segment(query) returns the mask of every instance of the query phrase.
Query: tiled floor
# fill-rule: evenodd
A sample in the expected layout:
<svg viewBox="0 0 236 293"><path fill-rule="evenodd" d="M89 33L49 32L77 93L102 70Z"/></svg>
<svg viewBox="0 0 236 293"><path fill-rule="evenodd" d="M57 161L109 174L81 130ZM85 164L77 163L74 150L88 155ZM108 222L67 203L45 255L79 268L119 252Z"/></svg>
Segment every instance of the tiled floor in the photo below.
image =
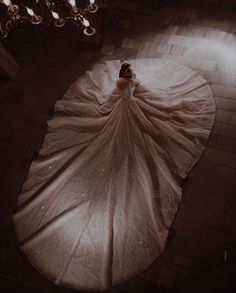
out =
<svg viewBox="0 0 236 293"><path fill-rule="evenodd" d="M107 293L180 292L236 292L236 4L234 0L222 1L218 0L204 1L139 0L135 1L113 1L113 8L109 10L101 10L97 18L98 34L90 39L83 37L70 27L59 30L54 29L40 34L11 36L6 46L22 67L21 73L15 81L0 79L0 161L1 165L0 232L0 284L1 292L32 292L69 293L79 291L58 287L46 279L33 269L19 250L11 218L19 191L27 173L32 158L36 155L46 130L46 123L56 100L60 99L70 84L93 63L103 59L167 58L181 63L198 71L211 85L216 101L217 111L215 123L206 151L183 185L184 196L172 228L166 250L155 262L152 266L138 276L125 283L106 291Z"/></svg>

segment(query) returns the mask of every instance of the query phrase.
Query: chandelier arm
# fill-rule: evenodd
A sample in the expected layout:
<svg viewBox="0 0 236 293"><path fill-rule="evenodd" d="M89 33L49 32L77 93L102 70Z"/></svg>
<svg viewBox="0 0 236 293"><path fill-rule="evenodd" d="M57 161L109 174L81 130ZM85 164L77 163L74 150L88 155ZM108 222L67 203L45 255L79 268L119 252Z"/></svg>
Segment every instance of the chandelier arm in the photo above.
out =
<svg viewBox="0 0 236 293"><path fill-rule="evenodd" d="M53 16L52 20L50 21L43 15L43 11L39 12L39 14L35 14L32 8L20 3L16 5L9 0L0 0L0 5L4 3L7 7L7 13L10 18L6 22L4 29L0 24L0 39L4 39L8 36L11 31L17 31L18 29L27 28L31 24L42 27L47 28L53 23L57 27L61 27L65 25L65 23L69 21L75 23L77 27L82 29L85 35L89 36L93 35L96 31L90 24L87 18L87 14L94 14L98 10L98 6L95 2L95 0L89 0L89 3L83 9L77 5L76 0L36 0L36 4L38 8L43 7L47 7L47 11ZM63 15L68 13L68 7L71 15ZM26 13L26 15L22 15L22 13ZM64 16L60 16L61 14Z"/></svg>

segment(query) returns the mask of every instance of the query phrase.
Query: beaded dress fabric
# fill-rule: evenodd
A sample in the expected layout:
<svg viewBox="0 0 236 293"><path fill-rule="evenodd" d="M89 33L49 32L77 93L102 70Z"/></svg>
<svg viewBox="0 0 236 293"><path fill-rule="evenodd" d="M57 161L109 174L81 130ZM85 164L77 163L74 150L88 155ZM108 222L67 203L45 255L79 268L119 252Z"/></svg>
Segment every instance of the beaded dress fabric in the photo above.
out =
<svg viewBox="0 0 236 293"><path fill-rule="evenodd" d="M28 175L18 199L17 209L13 219L21 248L34 267L48 278L62 286L88 290L102 290L126 280L146 269L164 250L169 230L182 197L182 183L203 152L214 121L215 106L210 87L205 80L194 71L172 61L161 59L141 59L129 61L141 84L135 87L130 83L123 91L115 87L121 61L109 61L96 65L77 80L68 90L63 99L56 102L54 113L48 123L48 129L37 158L32 162Z"/></svg>

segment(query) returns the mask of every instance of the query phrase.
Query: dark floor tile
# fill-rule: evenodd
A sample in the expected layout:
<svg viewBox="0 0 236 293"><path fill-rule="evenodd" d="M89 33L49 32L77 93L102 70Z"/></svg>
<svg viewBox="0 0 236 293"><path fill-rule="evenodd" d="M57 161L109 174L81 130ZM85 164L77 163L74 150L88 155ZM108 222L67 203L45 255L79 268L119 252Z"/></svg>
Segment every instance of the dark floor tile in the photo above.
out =
<svg viewBox="0 0 236 293"><path fill-rule="evenodd" d="M141 279L141 278L136 277L120 285L114 287L114 289L118 291L118 292L127 293L133 292L138 293L144 293L149 292L151 293L155 291L156 285L154 284Z"/></svg>
<svg viewBox="0 0 236 293"><path fill-rule="evenodd" d="M178 255L180 255L187 258L188 259L195 259L200 257L202 252L202 250L203 240L201 240L195 241L194 239L186 237L183 235L175 234L171 240L170 241L168 247L169 250ZM184 250L183 248L184 246Z"/></svg>
<svg viewBox="0 0 236 293"><path fill-rule="evenodd" d="M227 292L229 285L229 279L227 270L223 269L219 267L214 267L214 265L211 269L210 274L210 286L212 290L218 292L225 291Z"/></svg>
<svg viewBox="0 0 236 293"><path fill-rule="evenodd" d="M157 283L159 286L168 289L173 289L174 286L176 282L178 275L178 273L176 271L163 268L163 269L160 270L160 272Z"/></svg>
<svg viewBox="0 0 236 293"><path fill-rule="evenodd" d="M204 224L207 218L208 214L208 210L206 209L200 208L195 206L190 203L181 203L179 209L176 216L187 221L189 221L200 224Z"/></svg>
<svg viewBox="0 0 236 293"><path fill-rule="evenodd" d="M203 280L197 276L196 275L188 274L181 274L178 279L176 285L176 292L185 293L208 293L212 292L212 291L208 282Z"/></svg>
<svg viewBox="0 0 236 293"><path fill-rule="evenodd" d="M195 241L199 241L201 240L203 236L203 232L202 225L200 224L188 221L186 221L182 219L177 216L173 224L173 230L176 235L180 235L183 236L188 239L194 239Z"/></svg>
<svg viewBox="0 0 236 293"><path fill-rule="evenodd" d="M202 258L201 258L204 263L207 263L211 265L215 265L218 266L224 264L224 248L219 248L213 244L210 244L206 243L203 247L202 254Z"/></svg>
<svg viewBox="0 0 236 293"><path fill-rule="evenodd" d="M234 154L236 154L236 139L228 137L215 134L212 134L210 139L209 142L209 147L220 151L228 152Z"/></svg>
<svg viewBox="0 0 236 293"><path fill-rule="evenodd" d="M39 287L30 286L27 282L21 282L11 277L0 274L0 286L1 292L8 293L49 293L49 291L45 290L44 290Z"/></svg>

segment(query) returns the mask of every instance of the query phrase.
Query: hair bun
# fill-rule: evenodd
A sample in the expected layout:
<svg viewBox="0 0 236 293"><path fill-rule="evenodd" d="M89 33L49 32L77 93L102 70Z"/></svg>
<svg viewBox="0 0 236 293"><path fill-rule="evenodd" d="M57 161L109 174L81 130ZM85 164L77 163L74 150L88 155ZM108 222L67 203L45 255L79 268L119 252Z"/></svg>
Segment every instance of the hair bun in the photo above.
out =
<svg viewBox="0 0 236 293"><path fill-rule="evenodd" d="M122 71L126 69L126 68L130 66L131 65L127 62L123 62L121 65L121 69Z"/></svg>

